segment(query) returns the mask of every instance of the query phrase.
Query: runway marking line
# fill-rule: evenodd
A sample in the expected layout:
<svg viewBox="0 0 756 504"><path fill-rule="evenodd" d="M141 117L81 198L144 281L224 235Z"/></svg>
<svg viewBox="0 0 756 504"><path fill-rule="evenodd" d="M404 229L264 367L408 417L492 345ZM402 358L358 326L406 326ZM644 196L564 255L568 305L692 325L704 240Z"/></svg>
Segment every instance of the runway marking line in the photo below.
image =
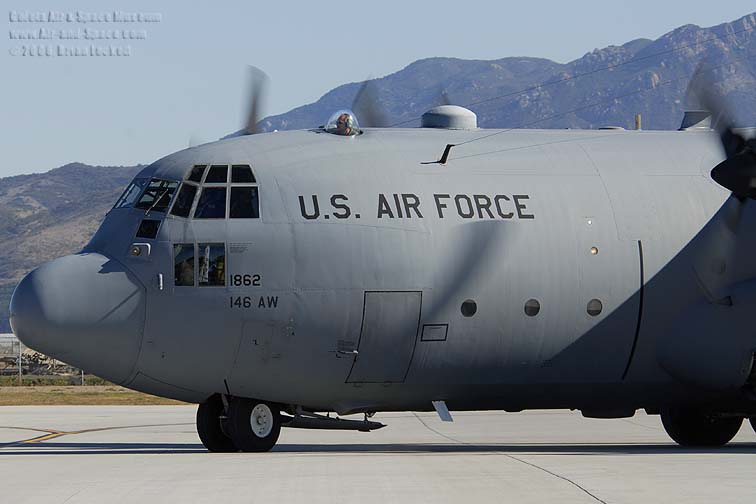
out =
<svg viewBox="0 0 756 504"><path fill-rule="evenodd" d="M21 444L29 444L38 443L64 436L103 431L135 428L154 427L173 426L194 425L190 423L175 423L173 424L152 424L125 426L105 427L86 429L74 431L62 431L51 429L28 428L11 426L0 426L0 429L10 429L36 431L46 433L35 437L3 444L0 444L0 449L10 447L17 446Z"/></svg>

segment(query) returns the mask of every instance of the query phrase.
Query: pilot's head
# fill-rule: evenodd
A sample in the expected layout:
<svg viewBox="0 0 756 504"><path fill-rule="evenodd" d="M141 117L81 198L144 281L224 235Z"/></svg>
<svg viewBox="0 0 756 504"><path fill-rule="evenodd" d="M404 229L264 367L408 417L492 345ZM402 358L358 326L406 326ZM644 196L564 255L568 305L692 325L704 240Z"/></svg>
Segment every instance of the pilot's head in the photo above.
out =
<svg viewBox="0 0 756 504"><path fill-rule="evenodd" d="M355 133L354 128L354 120L350 114L346 113L342 113L337 119L336 124L336 133L343 135L351 135Z"/></svg>

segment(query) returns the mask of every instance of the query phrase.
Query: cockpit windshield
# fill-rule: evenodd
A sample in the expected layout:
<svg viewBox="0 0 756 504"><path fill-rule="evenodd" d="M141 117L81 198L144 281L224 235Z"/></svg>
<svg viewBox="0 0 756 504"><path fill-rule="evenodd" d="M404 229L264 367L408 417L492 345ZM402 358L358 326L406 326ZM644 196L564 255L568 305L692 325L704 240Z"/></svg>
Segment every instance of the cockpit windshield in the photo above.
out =
<svg viewBox="0 0 756 504"><path fill-rule="evenodd" d="M135 178L129 185L119 198L113 208L128 208L133 207L138 198L148 181L146 178Z"/></svg>
<svg viewBox="0 0 756 504"><path fill-rule="evenodd" d="M178 186L178 182L158 179L152 179L135 206L137 208L149 211L164 212L170 204L172 197Z"/></svg>

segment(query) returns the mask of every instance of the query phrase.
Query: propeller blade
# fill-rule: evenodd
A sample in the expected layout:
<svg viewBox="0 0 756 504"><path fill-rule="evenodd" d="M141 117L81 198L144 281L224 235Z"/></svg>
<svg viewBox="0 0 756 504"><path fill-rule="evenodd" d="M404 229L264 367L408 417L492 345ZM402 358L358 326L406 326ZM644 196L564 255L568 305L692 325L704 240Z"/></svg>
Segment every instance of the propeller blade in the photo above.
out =
<svg viewBox="0 0 756 504"><path fill-rule="evenodd" d="M438 264L439 269L438 273L444 280L443 286L434 292L432 300L427 310L423 307L423 320L427 323L435 323L449 318L442 315L449 310L458 310L467 297L480 292L480 284L486 283L488 273L495 267L493 262L503 260L507 249L506 245L511 243L517 238L517 227L509 223L497 221L483 221L479 222L463 224L455 229L456 236L452 242L458 245L447 248L446 259ZM475 282L475 289L470 289Z"/></svg>
<svg viewBox="0 0 756 504"><path fill-rule="evenodd" d="M248 68L248 86L249 90L247 107L248 112L245 124L242 130L243 134L248 135L259 133L259 129L258 124L262 118L262 107L266 92L269 79L266 73L258 68L250 65Z"/></svg>
<svg viewBox="0 0 756 504"><path fill-rule="evenodd" d="M717 131L726 156L725 160L712 169L711 176L717 183L730 190L737 199L756 198L756 188L752 187L756 179L756 142L747 139L735 129L733 115L722 97L714 92L716 84L710 73L705 70L702 61L697 67L688 88L688 92L696 97L700 105L712 114L712 127Z"/></svg>
<svg viewBox="0 0 756 504"><path fill-rule="evenodd" d="M361 85L352 103L352 110L356 115L361 127L368 127L379 128L388 126L388 122L385 114L378 105L377 96L374 81L370 80L366 80Z"/></svg>
<svg viewBox="0 0 756 504"><path fill-rule="evenodd" d="M697 67L688 87L688 93L697 99L698 105L710 113L712 120L712 127L718 134L726 159L710 170L712 179L725 188L731 190L731 195L699 235L696 247L697 256L694 267L701 289L710 302L721 305L731 305L732 301L728 293L729 287L738 277L738 254L743 252L738 237L745 206L749 198L756 198L756 154L756 145L741 135L735 128L734 117L723 97L715 92L717 83L701 62Z"/></svg>

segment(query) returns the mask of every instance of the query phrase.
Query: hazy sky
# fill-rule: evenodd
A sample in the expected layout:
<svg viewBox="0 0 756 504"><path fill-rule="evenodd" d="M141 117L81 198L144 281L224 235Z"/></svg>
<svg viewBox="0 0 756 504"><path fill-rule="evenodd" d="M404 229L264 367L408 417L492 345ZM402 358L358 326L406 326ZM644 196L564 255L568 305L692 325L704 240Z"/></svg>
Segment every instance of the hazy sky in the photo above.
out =
<svg viewBox="0 0 756 504"><path fill-rule="evenodd" d="M567 63L596 48L623 43L638 37L655 38L686 22L708 27L738 18L754 10L753 1L702 2L645 0L504 2L500 1L384 1L219 2L202 6L184 1L37 0L0 0L6 29L0 50L0 147L4 160L0 167L0 176L43 171L77 160L90 164L142 164L187 146L190 137L207 142L241 127L245 64L253 64L265 70L272 78L267 113L280 113L312 101L339 84L391 73L422 57L445 56L473 59L492 59L510 56L536 56ZM97 14L115 11L162 14L160 22L138 23L94 22L11 22L12 15L50 11ZM146 30L145 40L11 40L11 31L40 29ZM131 46L131 56L72 56L44 57L12 56L24 46L84 47L91 46Z"/></svg>

